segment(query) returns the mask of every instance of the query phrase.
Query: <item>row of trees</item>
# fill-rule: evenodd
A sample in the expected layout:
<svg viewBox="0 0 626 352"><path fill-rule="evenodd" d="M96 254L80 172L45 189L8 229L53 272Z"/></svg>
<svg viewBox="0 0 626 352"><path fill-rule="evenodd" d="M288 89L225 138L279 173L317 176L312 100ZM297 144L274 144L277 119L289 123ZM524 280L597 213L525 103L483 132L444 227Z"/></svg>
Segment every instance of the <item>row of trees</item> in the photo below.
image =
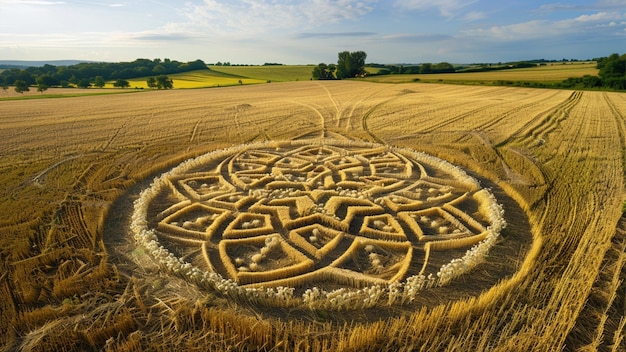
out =
<svg viewBox="0 0 626 352"><path fill-rule="evenodd" d="M160 75L155 77L152 76L147 78L147 84L150 89L173 89L173 80L166 75ZM93 84L87 80L81 80L76 86L80 88L88 88L92 86L100 88L104 87L106 82L101 76L97 76L95 79ZM28 83L22 80L16 80L13 84L15 91L19 93L22 93L30 91L30 87ZM37 91L42 93L50 87L49 83L42 77L38 77L36 83ZM128 88L130 84L129 80L117 79L113 84L114 87L121 88ZM0 86L3 90L7 90L9 86L5 83L1 83Z"/></svg>
<svg viewBox="0 0 626 352"><path fill-rule="evenodd" d="M0 73L0 86L15 85L15 81L22 81L29 86L64 87L74 86L81 87L87 87L91 86L102 87L106 81L128 80L134 78L153 76L159 77L163 75L204 69L208 69L207 65L201 60L197 60L185 63L168 59L160 60L138 59L132 62L110 63L83 63L67 66L45 65L41 67L31 67L24 69L14 68L5 70Z"/></svg>
<svg viewBox="0 0 626 352"><path fill-rule="evenodd" d="M164 89L172 89L173 87L173 80L171 80L168 76L164 75L160 75L156 77L149 77L147 80L147 84L149 88Z"/></svg>
<svg viewBox="0 0 626 352"><path fill-rule="evenodd" d="M598 71L598 76L588 75L570 78L558 83L533 83L534 86L561 88L607 88L617 90L626 90L626 54L620 55L615 53L607 57L596 58ZM313 79L324 80L360 77L365 75L365 63L366 53L362 51L352 52L345 51L338 54L338 61L336 65L321 63L314 67L312 74ZM373 64L372 66L379 68L378 75L389 74L418 74L441 73L452 73L456 71L453 65L447 62L441 62L435 64L427 63L416 65L402 66ZM484 71L515 68L532 67L537 66L537 63L521 61L506 65L499 65L495 67L483 67L475 71ZM499 84L508 85L528 85L523 82L499 81ZM469 69L463 72L470 72Z"/></svg>
<svg viewBox="0 0 626 352"><path fill-rule="evenodd" d="M147 84L149 88L166 89L173 89L173 81L164 73L172 73L203 69L208 69L206 64L201 60L184 63L167 59L163 61L159 60L138 59L130 63L84 63L68 66L59 66L47 65L22 69L15 68L2 71L0 75L0 87L6 90L12 84L19 93L29 91L29 87L36 86L38 91L42 92L51 87L75 85L80 88L94 87L104 87L106 81L114 80L114 86L124 88L130 86L126 78L148 77ZM541 86L551 86L561 88L595 88L604 87L617 90L626 90L626 54L620 55L616 53L606 57L596 58L599 76L587 76L571 78L555 84L541 84ZM312 75L313 79L325 80L361 77L365 75L365 61L367 54L362 51L351 52L343 51L338 54L337 64L329 64L321 63L313 69ZM454 66L446 62L436 64L426 63L419 65L402 66L388 65L372 65L381 69L377 74L407 74L450 73L455 72ZM535 63L519 62L511 67L526 67ZM518 83L509 81L502 83L513 85ZM163 72L156 76L152 75L158 72ZM68 80L61 80L69 76Z"/></svg>
<svg viewBox="0 0 626 352"><path fill-rule="evenodd" d="M621 55L614 53L607 57L597 58L596 57L597 67L599 69L598 76L589 75L585 75L582 77L575 77L569 78L560 83L556 84L557 87L568 88L607 88L615 90L626 90L626 54Z"/></svg>
<svg viewBox="0 0 626 352"><path fill-rule="evenodd" d="M443 73L452 73L456 71L453 65L447 62L441 62L439 63L424 63L420 65L383 65L379 64L374 66L379 68L377 75L394 74L420 74Z"/></svg>
<svg viewBox="0 0 626 352"><path fill-rule="evenodd" d="M338 54L338 59L337 64L329 64L321 63L313 69L312 75L313 79L323 80L334 79L339 79L361 77L365 75L365 62L367 55L364 51L358 51L352 52L344 51L339 53Z"/></svg>
<svg viewBox="0 0 626 352"><path fill-rule="evenodd" d="M599 70L599 77L601 80L602 86L620 90L626 90L626 54L620 55L615 53L605 58L600 58L597 62L597 67Z"/></svg>
<svg viewBox="0 0 626 352"><path fill-rule="evenodd" d="M314 67L311 78L320 80L339 79L361 77L365 75L365 61L367 54L362 51L351 52L343 51L338 54L338 60L337 64L331 64L321 63ZM372 65L379 68L378 75L391 74L419 74L442 73L450 73L455 72L454 66L447 62L434 63L436 64L428 63L417 65L400 66L394 65L377 65Z"/></svg>

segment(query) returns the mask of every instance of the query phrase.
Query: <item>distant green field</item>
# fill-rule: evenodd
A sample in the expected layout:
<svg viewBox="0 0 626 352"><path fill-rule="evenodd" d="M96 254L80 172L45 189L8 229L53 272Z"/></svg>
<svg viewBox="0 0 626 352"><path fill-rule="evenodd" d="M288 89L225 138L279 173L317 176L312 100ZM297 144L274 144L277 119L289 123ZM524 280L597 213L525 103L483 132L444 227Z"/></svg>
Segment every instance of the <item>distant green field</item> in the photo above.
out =
<svg viewBox="0 0 626 352"><path fill-rule="evenodd" d="M210 66L210 70L194 71L167 75L173 80L174 88L199 88L229 86L244 84L255 84L271 82L282 82L289 81L308 80L311 78L312 66L301 65L303 66ZM128 79L131 88L148 88L146 78ZM113 88L113 82L107 82L106 88Z"/></svg>
<svg viewBox="0 0 626 352"><path fill-rule="evenodd" d="M211 66L210 69L214 71L236 76L251 78L267 81L277 82L294 81L310 80L314 66L308 65L293 65L277 66L270 65L266 66Z"/></svg>
<svg viewBox="0 0 626 352"><path fill-rule="evenodd" d="M182 73L168 75L169 78L173 80L174 88L200 88L226 86L230 86L242 84L252 84L265 83L266 80L236 76L210 70L204 70L200 71L193 71ZM148 88L147 83L147 78L137 78L133 79L128 79L131 88ZM107 82L106 88L113 88L113 82Z"/></svg>

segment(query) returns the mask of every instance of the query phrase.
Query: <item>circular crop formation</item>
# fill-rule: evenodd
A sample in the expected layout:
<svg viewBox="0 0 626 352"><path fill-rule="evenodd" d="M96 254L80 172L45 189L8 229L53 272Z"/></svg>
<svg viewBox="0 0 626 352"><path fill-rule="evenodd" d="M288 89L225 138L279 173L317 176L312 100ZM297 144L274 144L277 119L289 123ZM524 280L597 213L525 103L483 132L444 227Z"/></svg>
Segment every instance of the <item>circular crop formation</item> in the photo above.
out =
<svg viewBox="0 0 626 352"><path fill-rule="evenodd" d="M277 306L305 306L339 310L412 302L420 290L445 284L476 266L494 243L505 223L502 209L488 190L482 189L476 180L454 165L424 153L365 142L321 140L264 143L240 146L210 153L185 162L159 177L143 192L135 203L131 227L135 237L165 268L200 286L237 299Z"/></svg>

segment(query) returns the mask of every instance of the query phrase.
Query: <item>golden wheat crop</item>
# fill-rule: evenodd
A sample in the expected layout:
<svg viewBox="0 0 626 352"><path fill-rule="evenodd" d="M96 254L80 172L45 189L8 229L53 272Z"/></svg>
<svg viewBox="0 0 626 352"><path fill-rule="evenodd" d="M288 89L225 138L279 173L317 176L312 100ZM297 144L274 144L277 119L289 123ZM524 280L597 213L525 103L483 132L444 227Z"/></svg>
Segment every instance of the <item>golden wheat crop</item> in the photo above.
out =
<svg viewBox="0 0 626 352"><path fill-rule="evenodd" d="M363 82L335 81L277 83L251 86L46 99L0 101L0 319L0 346L7 350L105 350L110 351L233 350L312 351L331 350L404 351L413 350L626 350L625 277L626 222L623 218L626 98L623 93L423 84L380 84ZM184 174L164 178L139 217L132 203L165 171L208 152L214 157L206 163L189 164ZM421 160L406 168L405 158L420 159L412 150L422 151L452 164ZM149 229L138 247L131 226ZM459 181L454 164L480 182ZM371 145L371 152L353 153L350 145ZM502 205L507 227L502 229L496 202ZM439 239L419 246L419 236ZM410 174L424 175L417 186ZM383 209L403 216L389 217Z"/></svg>

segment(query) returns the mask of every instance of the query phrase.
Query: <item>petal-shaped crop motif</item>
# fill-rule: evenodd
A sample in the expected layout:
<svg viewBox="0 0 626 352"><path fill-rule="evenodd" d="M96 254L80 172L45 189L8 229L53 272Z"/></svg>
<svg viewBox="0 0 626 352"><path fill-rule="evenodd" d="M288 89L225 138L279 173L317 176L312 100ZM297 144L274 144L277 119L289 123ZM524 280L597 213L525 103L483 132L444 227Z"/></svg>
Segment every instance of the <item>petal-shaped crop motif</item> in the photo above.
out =
<svg viewBox="0 0 626 352"><path fill-rule="evenodd" d="M136 205L135 222L142 224L135 232L150 233L165 251L191 264L202 272L216 274L243 287L271 287L286 286L303 289L322 283L334 288L356 289L373 285L390 285L414 276L435 273L440 266L460 257L458 248L469 248L486 238L493 223L501 214L493 215L495 201L492 195L486 196L477 181L449 163L422 153L366 143L330 141L326 140L256 144L208 154L184 163L159 178L140 198L141 207Z"/></svg>

